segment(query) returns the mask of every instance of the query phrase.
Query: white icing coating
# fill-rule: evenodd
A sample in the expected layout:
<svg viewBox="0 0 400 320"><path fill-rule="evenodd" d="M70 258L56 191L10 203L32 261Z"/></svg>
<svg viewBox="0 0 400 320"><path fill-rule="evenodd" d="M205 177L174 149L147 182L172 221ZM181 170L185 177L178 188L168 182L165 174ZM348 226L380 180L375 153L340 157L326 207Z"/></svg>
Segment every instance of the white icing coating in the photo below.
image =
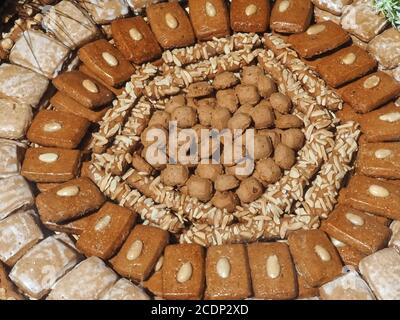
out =
<svg viewBox="0 0 400 320"><path fill-rule="evenodd" d="M13 212L18 209L29 205L33 205L34 199L32 193L28 184L25 179L21 176L17 175L18 176L12 176L8 178L0 180L0 220L6 217Z"/></svg>
<svg viewBox="0 0 400 320"><path fill-rule="evenodd" d="M98 33L98 30L96 26L90 19L87 13L82 9L77 7L73 2L64 0L53 6L51 6L49 11L45 15L42 23L45 30L53 33L57 38L60 41L70 48L74 49L83 45L94 39Z"/></svg>
<svg viewBox="0 0 400 320"><path fill-rule="evenodd" d="M368 45L368 50L378 61L382 65L388 69L392 69L400 65L400 31L393 28L386 30L381 34L375 37Z"/></svg>
<svg viewBox="0 0 400 320"><path fill-rule="evenodd" d="M5 63L0 65L0 94L9 97L16 99L21 102L30 105L34 107L38 105L41 99L48 87L49 81L44 77L32 71L22 67ZM4 103L3 99L1 103Z"/></svg>
<svg viewBox="0 0 400 320"><path fill-rule="evenodd" d="M34 298L39 299L49 292L58 279L59 279L78 262L79 256L77 252L62 242L53 237L49 237L44 240L35 246L16 263L10 273L10 277L25 293Z"/></svg>
<svg viewBox="0 0 400 320"><path fill-rule="evenodd" d="M313 3L319 8L323 10L326 10L333 14L338 15L338 16L342 14L343 7L346 5L351 4L353 0L312 0Z"/></svg>
<svg viewBox="0 0 400 320"><path fill-rule="evenodd" d="M117 280L117 276L112 269L108 268L102 260L96 257L90 257L79 264L56 284L48 297L49 300L94 300L101 298L102 294L111 288Z"/></svg>
<svg viewBox="0 0 400 320"><path fill-rule="evenodd" d="M12 63L22 66L37 72L49 78L55 78L61 70L70 52L68 48L58 41L41 32L32 30L28 30L23 32L21 36L18 39L10 54L9 58Z"/></svg>
<svg viewBox="0 0 400 320"><path fill-rule="evenodd" d="M95 21L97 23L101 24L105 24L110 22L118 18L125 16L129 13L129 7L128 3L124 0L80 0L81 5L89 12Z"/></svg>
<svg viewBox="0 0 400 320"><path fill-rule="evenodd" d="M122 278L116 282L101 298L101 300L150 300L150 297L145 293L143 289L133 284L133 283L126 279Z"/></svg>
<svg viewBox="0 0 400 320"><path fill-rule="evenodd" d="M3 178L19 174L20 169L20 161L22 148L16 143L9 141L3 140L5 141L0 141L0 178Z"/></svg>

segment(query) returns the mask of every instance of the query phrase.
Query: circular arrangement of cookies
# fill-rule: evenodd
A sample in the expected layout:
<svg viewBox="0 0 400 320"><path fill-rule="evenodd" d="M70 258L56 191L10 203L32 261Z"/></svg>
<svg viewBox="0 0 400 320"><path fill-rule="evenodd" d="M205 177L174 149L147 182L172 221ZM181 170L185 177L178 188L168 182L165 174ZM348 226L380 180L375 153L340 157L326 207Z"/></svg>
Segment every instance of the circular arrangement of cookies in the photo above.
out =
<svg viewBox="0 0 400 320"><path fill-rule="evenodd" d="M196 0L180 1L136 0L7 0L1 6L0 72L0 299L148 300L153 299L303 299L400 300L400 16L398 6L391 0Z"/></svg>

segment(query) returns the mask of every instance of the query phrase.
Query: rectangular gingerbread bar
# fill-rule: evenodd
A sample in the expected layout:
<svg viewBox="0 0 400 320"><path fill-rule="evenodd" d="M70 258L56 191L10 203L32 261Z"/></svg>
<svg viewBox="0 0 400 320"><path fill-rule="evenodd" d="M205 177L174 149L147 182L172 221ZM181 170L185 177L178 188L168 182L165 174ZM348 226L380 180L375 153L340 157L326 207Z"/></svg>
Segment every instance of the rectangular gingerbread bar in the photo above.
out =
<svg viewBox="0 0 400 320"><path fill-rule="evenodd" d="M271 10L269 1L261 0L253 0L250 2L246 0L232 0L230 10L230 20L231 28L236 32L254 32L252 33L261 32L265 32L269 24L270 18L270 12Z"/></svg>
<svg viewBox="0 0 400 320"><path fill-rule="evenodd" d="M248 298L251 294L251 284L250 271L246 248L243 244L230 244L226 245L213 246L207 249L206 266L207 279L205 298L208 299L223 299L234 300Z"/></svg>
<svg viewBox="0 0 400 320"><path fill-rule="evenodd" d="M378 222L372 217L363 212L343 205L339 205L331 212L327 220L323 222L321 229L336 239L348 245L365 254L371 254L386 246L389 240L391 232L389 228Z"/></svg>
<svg viewBox="0 0 400 320"><path fill-rule="evenodd" d="M312 18L313 12L313 5L310 0L295 1L291 0L277 0L274 5L272 10L270 22L270 26L272 30L276 32L287 33L300 33L305 31L309 26Z"/></svg>
<svg viewBox="0 0 400 320"><path fill-rule="evenodd" d="M318 59L316 66L317 71L326 82L329 85L335 88L361 77L369 73L377 67L377 63L373 57L366 51L354 45L342 49L326 57Z"/></svg>
<svg viewBox="0 0 400 320"><path fill-rule="evenodd" d="M100 78L91 70L85 65L83 64L81 64L78 69L78 70L96 81L101 84L114 94L117 97L121 95L125 91L125 87L116 88L109 85Z"/></svg>
<svg viewBox="0 0 400 320"><path fill-rule="evenodd" d="M400 84L391 77L382 71L378 71L378 72L368 75L352 83L345 86L338 91L344 101L350 105L357 113L367 113L379 107L393 99L400 94Z"/></svg>
<svg viewBox="0 0 400 320"><path fill-rule="evenodd" d="M292 299L296 297L298 293L296 273L292 259L287 244L275 242L277 243L255 243L249 244L247 248L251 273L254 294L255 298L268 299Z"/></svg>
<svg viewBox="0 0 400 320"><path fill-rule="evenodd" d="M400 219L400 213L399 209L400 205L400 190L398 186L389 182L359 175L356 175L351 178L347 187L341 191L341 194L339 198L339 202L350 206L359 210L368 212L395 220Z"/></svg>
<svg viewBox="0 0 400 320"><path fill-rule="evenodd" d="M316 24L309 27L305 32L289 36L288 41L292 46L292 48L298 52L301 57L306 58L311 58L339 47L344 44L350 41L350 36L338 25L331 21L328 21Z"/></svg>

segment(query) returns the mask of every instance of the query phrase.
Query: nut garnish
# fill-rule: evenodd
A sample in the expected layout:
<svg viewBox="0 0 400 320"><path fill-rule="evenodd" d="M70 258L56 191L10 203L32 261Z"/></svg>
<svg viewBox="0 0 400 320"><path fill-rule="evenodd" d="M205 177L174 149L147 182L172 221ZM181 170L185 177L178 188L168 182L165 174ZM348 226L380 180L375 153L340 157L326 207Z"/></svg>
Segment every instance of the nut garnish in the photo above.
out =
<svg viewBox="0 0 400 320"><path fill-rule="evenodd" d="M368 191L372 196L377 197L383 198L388 197L390 193L389 192L387 189L381 186L377 185L371 185L368 190Z"/></svg>
<svg viewBox="0 0 400 320"><path fill-rule="evenodd" d="M39 158L40 161L47 163L52 163L58 160L59 156L55 153L42 153L44 154L40 154L38 158Z"/></svg>
<svg viewBox="0 0 400 320"><path fill-rule="evenodd" d="M392 155L392 151L388 149L380 149L376 150L374 154L377 159L384 159Z"/></svg>
<svg viewBox="0 0 400 320"><path fill-rule="evenodd" d="M222 257L217 261L216 268L217 273L220 277L225 279L229 277L231 269L231 266L229 261L226 257Z"/></svg>
<svg viewBox="0 0 400 320"><path fill-rule="evenodd" d="M180 283L184 283L188 281L191 278L193 270L192 264L189 262L185 262L180 268L176 276L177 281Z"/></svg>
<svg viewBox="0 0 400 320"><path fill-rule="evenodd" d="M283 0L279 5L279 12L283 13L284 12L288 9L290 5L290 1L288 0Z"/></svg>
<svg viewBox="0 0 400 320"><path fill-rule="evenodd" d="M380 78L378 76L374 75L372 76L371 76L364 81L363 86L366 89L370 89L375 87L379 85L380 81Z"/></svg>
<svg viewBox="0 0 400 320"><path fill-rule="evenodd" d="M356 226L360 226L364 225L364 219L360 216L356 214L349 212L345 214L346 219L352 223L352 224Z"/></svg>
<svg viewBox="0 0 400 320"><path fill-rule="evenodd" d="M92 93L98 93L99 91L99 90L96 84L92 81L88 79L84 79L82 83L83 87L88 91Z"/></svg>
<svg viewBox="0 0 400 320"><path fill-rule="evenodd" d="M101 231L107 227L111 221L111 217L110 215L106 215L99 220L98 221L95 226L95 230L97 231Z"/></svg>
<svg viewBox="0 0 400 320"><path fill-rule="evenodd" d="M269 278L274 279L278 277L279 277L281 270L280 264L277 255L272 255L267 258L266 267L267 274Z"/></svg>
<svg viewBox="0 0 400 320"><path fill-rule="evenodd" d="M215 7L211 2L207 1L205 6L206 12L206 14L210 17L215 17L217 12L216 13L216 9Z"/></svg>
<svg viewBox="0 0 400 320"><path fill-rule="evenodd" d="M127 260L132 261L136 259L141 255L143 248L143 243L141 240L137 239L131 245L128 251L126 256Z"/></svg>
<svg viewBox="0 0 400 320"><path fill-rule="evenodd" d="M178 22L176 18L170 13L166 13L165 17L165 21L168 27L172 29L176 29L178 26Z"/></svg>
<svg viewBox="0 0 400 320"><path fill-rule="evenodd" d="M251 4L247 6L245 10L245 14L248 16L254 15L257 11L258 9L256 5L252 4Z"/></svg>
<svg viewBox="0 0 400 320"><path fill-rule="evenodd" d="M137 28L134 27L129 30L129 34L132 39L136 41L139 41L143 39L143 35L139 32Z"/></svg>
<svg viewBox="0 0 400 320"><path fill-rule="evenodd" d="M116 57L113 55L107 52L103 52L102 54L102 58L105 60L108 65L112 67L116 67L119 63Z"/></svg>
<svg viewBox="0 0 400 320"><path fill-rule="evenodd" d="M320 245L316 245L314 248L314 250L319 257L322 261L326 262L331 260L331 257L329 253L325 248Z"/></svg>
<svg viewBox="0 0 400 320"><path fill-rule="evenodd" d="M393 112L385 114L384 114L379 117L380 120L392 123L395 122L400 121L400 112Z"/></svg>
<svg viewBox="0 0 400 320"><path fill-rule="evenodd" d="M309 35L315 35L319 33L320 33L326 29L326 26L321 24L316 24L309 27L306 32Z"/></svg>
<svg viewBox="0 0 400 320"><path fill-rule="evenodd" d="M43 131L51 133L54 132L61 130L62 126L60 123L56 122L48 122L50 123L46 123L43 128Z"/></svg>
<svg viewBox="0 0 400 320"><path fill-rule="evenodd" d="M158 260L155 266L155 270L156 272L160 271L163 265L164 260L164 256L162 254Z"/></svg>
<svg viewBox="0 0 400 320"><path fill-rule="evenodd" d="M330 238L333 245L338 248L347 246L342 242L333 237L332 237Z"/></svg>
<svg viewBox="0 0 400 320"><path fill-rule="evenodd" d="M356 55L353 53L349 53L342 58L342 62L347 65L350 65L354 63L356 59Z"/></svg>
<svg viewBox="0 0 400 320"><path fill-rule="evenodd" d="M68 186L61 189L56 192L57 195L63 197L67 197L76 196L79 192L80 191L78 186Z"/></svg>

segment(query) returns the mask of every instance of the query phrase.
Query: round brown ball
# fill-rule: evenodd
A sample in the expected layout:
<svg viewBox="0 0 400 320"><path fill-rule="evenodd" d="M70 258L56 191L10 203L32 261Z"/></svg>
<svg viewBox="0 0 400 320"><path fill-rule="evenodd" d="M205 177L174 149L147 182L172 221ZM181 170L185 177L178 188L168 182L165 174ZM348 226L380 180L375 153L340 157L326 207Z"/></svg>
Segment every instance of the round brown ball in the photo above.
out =
<svg viewBox="0 0 400 320"><path fill-rule="evenodd" d="M217 130L221 130L228 127L228 122L231 117L231 114L227 108L224 108L219 107L215 108L212 114L211 121L211 127L217 129Z"/></svg>
<svg viewBox="0 0 400 320"><path fill-rule="evenodd" d="M189 195L198 199L203 202L207 202L208 201L212 198L213 192L213 186L211 181L207 179L203 178L193 175L188 180L186 184L187 184Z"/></svg>
<svg viewBox="0 0 400 320"><path fill-rule="evenodd" d="M233 89L228 89L224 90L219 90L216 94L217 104L219 107L228 109L231 113L233 113L237 110L239 103L239 101Z"/></svg>
<svg viewBox="0 0 400 320"><path fill-rule="evenodd" d="M270 105L267 100L262 100L260 103L255 106L251 112L252 120L253 118L255 128L258 129L269 128L273 126L274 124L274 119L275 119L273 111L270 106Z"/></svg>
<svg viewBox="0 0 400 320"><path fill-rule="evenodd" d="M173 111L171 115L171 119L172 121L176 121L177 123L178 128L190 128L194 126L197 122L197 115L196 110L192 108L187 106L182 106L184 107L178 107Z"/></svg>
<svg viewBox="0 0 400 320"><path fill-rule="evenodd" d="M195 98L202 97L209 95L213 92L213 87L206 81L200 81L202 82L197 82L193 83L188 86L188 90L187 97L191 98Z"/></svg>
<svg viewBox="0 0 400 320"><path fill-rule="evenodd" d="M305 139L303 132L299 129L290 129L283 131L281 137L282 143L286 145L290 148L297 151L301 149L304 145Z"/></svg>
<svg viewBox="0 0 400 320"><path fill-rule="evenodd" d="M213 85L216 90L221 90L229 88L235 86L239 81L239 80L235 75L234 73L226 71L216 75L213 82Z"/></svg>
<svg viewBox="0 0 400 320"><path fill-rule="evenodd" d="M230 191L226 191L222 192L217 191L210 202L217 208L221 209L221 210L225 209L227 212L231 213L235 211L236 210L236 206L239 204L239 200L235 192Z"/></svg>
<svg viewBox="0 0 400 320"><path fill-rule="evenodd" d="M272 144L274 148L281 142L281 130L279 129L263 129L257 131L257 134L262 135L268 136L271 140Z"/></svg>
<svg viewBox="0 0 400 320"><path fill-rule="evenodd" d="M248 114L242 113L235 113L232 118L228 121L228 128L232 130L239 129L244 130L248 128L251 124L252 120L250 116Z"/></svg>
<svg viewBox="0 0 400 320"><path fill-rule="evenodd" d="M251 85L257 86L258 80L264 73L262 69L258 66L246 66L248 67L244 67L242 73L241 82L242 84Z"/></svg>
<svg viewBox="0 0 400 320"><path fill-rule="evenodd" d="M162 127L158 127L150 126L152 127L147 127L141 134L141 141L142 145L146 147L153 144L154 143L161 144L165 142L166 144L168 141L168 137L169 135L167 130ZM155 137L151 138L150 133L152 130L157 130L151 135ZM159 139L161 139L162 138L165 137L165 141Z"/></svg>
<svg viewBox="0 0 400 320"><path fill-rule="evenodd" d="M268 136L260 135L256 134L254 138L254 159L257 160L268 157L272 154L273 150L273 147L270 139Z"/></svg>
<svg viewBox="0 0 400 320"><path fill-rule="evenodd" d="M275 163L273 159L269 158L265 159L262 159L256 163L256 167L255 171L257 178L261 180L262 184L264 182L268 184L271 184L276 182L280 179L282 175L282 171L280 167Z"/></svg>
<svg viewBox="0 0 400 320"><path fill-rule="evenodd" d="M225 174L226 175L219 175L216 179L214 183L215 189L218 191L226 191L234 189L238 187L239 183L239 181L233 175L229 175Z"/></svg>
<svg viewBox="0 0 400 320"><path fill-rule="evenodd" d="M199 163L196 169L196 173L199 177L208 179L212 181L215 181L217 177L223 173L223 166L220 164L205 164Z"/></svg>
<svg viewBox="0 0 400 320"><path fill-rule="evenodd" d="M287 146L281 143L280 142L275 149L274 156L274 160L275 162L280 168L288 170L289 169L295 164L296 160L296 158L295 151Z"/></svg>
<svg viewBox="0 0 400 320"><path fill-rule="evenodd" d="M233 166L229 166L225 167L225 170L226 174L230 175L234 175L237 179L241 181L247 178L253 174L254 168L254 160L249 159L245 159L238 162L238 163Z"/></svg>
<svg viewBox="0 0 400 320"><path fill-rule="evenodd" d="M296 116L291 114L286 114L288 115L282 115L275 120L275 124L277 128L284 129L295 128L299 128L303 127L303 123L304 124L302 120Z"/></svg>
<svg viewBox="0 0 400 320"><path fill-rule="evenodd" d="M164 111L155 111L153 115L149 121L148 126L149 127L162 127L168 129L171 116L168 112Z"/></svg>
<svg viewBox="0 0 400 320"><path fill-rule="evenodd" d="M257 199L262 195L263 191L263 187L259 181L255 178L254 177L250 177L242 181L239 187L236 191L236 193L242 203L249 203L256 200Z"/></svg>
<svg viewBox="0 0 400 320"><path fill-rule="evenodd" d="M165 111L171 114L177 107L184 106L186 105L186 100L185 95L178 95L176 96L172 96L168 101L165 106Z"/></svg>
<svg viewBox="0 0 400 320"><path fill-rule="evenodd" d="M189 171L187 167L183 165L179 164L168 164L165 169L161 172L160 177L163 184L167 186L180 186L184 185L189 177Z"/></svg>
<svg viewBox="0 0 400 320"><path fill-rule="evenodd" d="M252 111L254 107L254 106L247 104L240 106L235 113L235 114L239 113L243 113L247 114L251 116Z"/></svg>
<svg viewBox="0 0 400 320"><path fill-rule="evenodd" d="M241 84L235 87L235 92L238 98L241 105L248 104L255 106L260 100L260 96L256 87L252 85L245 85Z"/></svg>
<svg viewBox="0 0 400 320"><path fill-rule="evenodd" d="M283 114L287 114L291 111L292 107L292 103L289 97L279 92L276 92L271 94L270 98L270 102L273 108L279 112Z"/></svg>
<svg viewBox="0 0 400 320"><path fill-rule="evenodd" d="M201 125L206 126L210 126L211 124L211 122L212 114L214 110L214 106L213 106L209 104L202 104L197 107L198 118Z"/></svg>
<svg viewBox="0 0 400 320"><path fill-rule="evenodd" d="M260 95L264 98L269 98L273 93L277 91L277 87L275 83L270 77L263 75L264 76L260 76L258 80L257 87Z"/></svg>

